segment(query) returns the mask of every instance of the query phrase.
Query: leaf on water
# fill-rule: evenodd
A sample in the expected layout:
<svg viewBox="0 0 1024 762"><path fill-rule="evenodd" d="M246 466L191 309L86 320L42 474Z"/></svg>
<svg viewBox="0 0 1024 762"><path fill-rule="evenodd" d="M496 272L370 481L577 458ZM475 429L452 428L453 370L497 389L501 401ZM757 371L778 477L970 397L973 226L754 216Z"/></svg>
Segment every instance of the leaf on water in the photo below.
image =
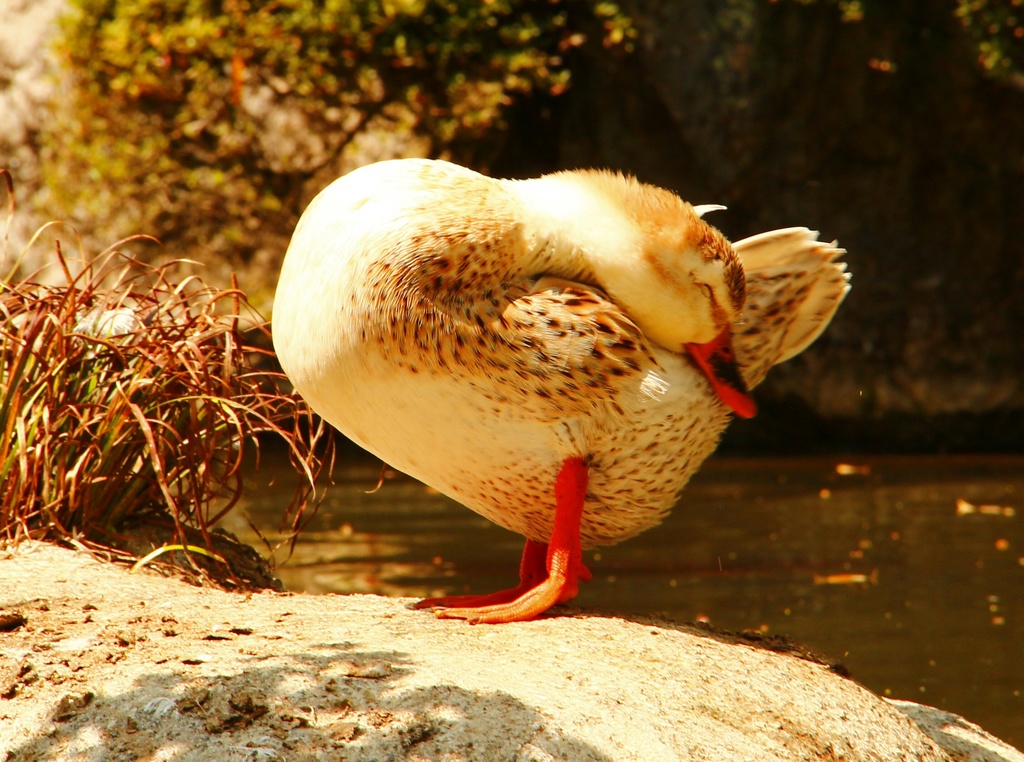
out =
<svg viewBox="0 0 1024 762"><path fill-rule="evenodd" d="M957 516L962 516L975 513L983 515L996 516L1012 517L1016 515L1016 509L1010 506L1003 506L995 504L984 504L976 505L959 497L956 501Z"/></svg>
<svg viewBox="0 0 1024 762"><path fill-rule="evenodd" d="M976 513L977 511L977 507L971 503L959 497L956 501L956 507L957 515L960 516Z"/></svg>
<svg viewBox="0 0 1024 762"><path fill-rule="evenodd" d="M878 568L872 570L869 574L857 573L842 573L825 575L813 574L813 580L815 585L837 585L860 584L878 584Z"/></svg>
<svg viewBox="0 0 1024 762"><path fill-rule="evenodd" d="M871 465L858 465L846 463L838 463L835 468L835 472L839 475L843 476L856 475L867 475L871 473Z"/></svg>

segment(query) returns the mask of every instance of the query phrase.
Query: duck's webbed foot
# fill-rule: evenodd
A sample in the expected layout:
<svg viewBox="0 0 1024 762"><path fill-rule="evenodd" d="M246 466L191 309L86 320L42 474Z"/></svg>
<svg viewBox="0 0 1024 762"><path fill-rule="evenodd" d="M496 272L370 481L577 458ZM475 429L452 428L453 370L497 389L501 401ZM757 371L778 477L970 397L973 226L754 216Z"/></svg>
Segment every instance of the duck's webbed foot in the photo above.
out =
<svg viewBox="0 0 1024 762"><path fill-rule="evenodd" d="M582 458L568 458L563 463L555 483L556 505L554 528L548 545L527 539L520 566L520 582L516 587L485 595L464 595L425 599L414 607L432 609L437 617L463 619L471 623L497 623L530 620L542 614L554 605L567 602L577 595L580 580L587 581L593 576L583 563L580 542L580 523L586 491L588 469Z"/></svg>

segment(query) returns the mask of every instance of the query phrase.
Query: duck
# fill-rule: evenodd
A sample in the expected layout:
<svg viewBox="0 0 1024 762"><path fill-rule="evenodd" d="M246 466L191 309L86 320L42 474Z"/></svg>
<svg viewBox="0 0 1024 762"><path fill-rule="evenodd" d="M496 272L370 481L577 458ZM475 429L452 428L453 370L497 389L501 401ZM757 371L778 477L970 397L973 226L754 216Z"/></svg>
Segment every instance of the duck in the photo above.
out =
<svg viewBox="0 0 1024 762"><path fill-rule="evenodd" d="M323 189L302 212L284 257L272 309L272 340L283 371L308 405L344 436L395 468L525 538L517 585L494 593L432 597L414 604L440 617L490 624L531 620L573 599L590 575L582 550L617 543L659 524L676 504L686 483L715 448L732 416L751 418L757 411L751 392L772 366L802 352L826 328L850 287L842 250L803 226L776 230L732 243L703 217L720 205L692 205L671 191L606 170L566 170L529 179L498 179L440 159L393 159L370 164L347 173Z"/></svg>

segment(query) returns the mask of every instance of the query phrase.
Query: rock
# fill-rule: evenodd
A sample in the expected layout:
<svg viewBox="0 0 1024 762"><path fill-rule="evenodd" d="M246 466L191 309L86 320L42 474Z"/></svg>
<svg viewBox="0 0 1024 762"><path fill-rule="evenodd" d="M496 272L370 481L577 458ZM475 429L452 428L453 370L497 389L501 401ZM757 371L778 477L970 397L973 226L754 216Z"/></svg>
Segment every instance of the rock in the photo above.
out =
<svg viewBox="0 0 1024 762"><path fill-rule="evenodd" d="M21 612L28 624L0 637L2 660L12 665L31 656L35 680L20 682L0 700L0 760L170 758L197 761L237 754L257 758L379 760L752 760L1020 760L995 738L943 751L948 735L921 729L927 708L882 699L824 665L703 628L566 609L560 615L526 623L475 627L406 608L407 601L371 596L310 596L265 592L246 595L195 587L147 572L136 574L78 552L32 542L0 556L0 610ZM945 719L946 726L968 726L960 718ZM1002 758L973 750L1000 748ZM174 619L175 636L166 635L166 622Z"/></svg>
<svg viewBox="0 0 1024 762"><path fill-rule="evenodd" d="M50 111L56 88L53 76L57 67L56 57L49 47L56 30L56 18L66 6L66 0L0 0L0 90L0 168L7 168L12 176L19 209L7 234L10 240L7 263L0 252L0 272L6 273L14 257L19 254L37 228L45 221L38 212L46 193L43 187L37 133ZM6 215L6 189L0 184L0 207Z"/></svg>
<svg viewBox="0 0 1024 762"><path fill-rule="evenodd" d="M1024 754L991 735L978 726L957 715L942 710L908 701L888 699L891 703L911 718L924 733L950 754L954 760L970 760L974 762L1024 762Z"/></svg>

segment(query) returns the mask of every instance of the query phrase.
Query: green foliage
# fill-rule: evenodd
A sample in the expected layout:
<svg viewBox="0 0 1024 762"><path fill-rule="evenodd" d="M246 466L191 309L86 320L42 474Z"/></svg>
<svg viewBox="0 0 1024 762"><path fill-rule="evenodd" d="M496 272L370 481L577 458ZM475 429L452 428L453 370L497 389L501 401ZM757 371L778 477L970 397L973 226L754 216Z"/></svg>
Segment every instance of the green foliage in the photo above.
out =
<svg viewBox="0 0 1024 762"><path fill-rule="evenodd" d="M1024 86L1024 0L956 0L954 13L963 28L980 67L987 74L997 79L1013 82L1017 87ZM882 13L891 13L893 9L890 0L821 0L830 5L836 6L844 22L858 22ZM819 0L796 0L802 4L809 5Z"/></svg>
<svg viewBox="0 0 1024 762"><path fill-rule="evenodd" d="M214 291L194 278L170 279L176 265L150 267L109 250L74 275L58 244L56 256L66 276L64 285L0 281L0 540L61 539L122 548L121 534L133 525L158 522L173 527L173 538L185 545L196 532L209 543L209 528L234 506L243 489L243 478L261 434L283 439L296 466L308 477L290 509L298 527L321 462L293 430L310 415L298 397L279 393L280 374L260 368L259 357L266 354L252 340L265 326L242 331L242 323L254 321L237 289Z"/></svg>
<svg viewBox="0 0 1024 762"><path fill-rule="evenodd" d="M863 20L864 16L864 0L825 0L826 3L836 6L839 11L844 22L854 22ZM815 4L818 0L797 0L800 4L807 5ZM778 0L768 0L775 3Z"/></svg>
<svg viewBox="0 0 1024 762"><path fill-rule="evenodd" d="M163 240L183 239L208 246L211 229L223 246L247 248L259 241L260 224L292 212L299 183L336 158L350 142L371 128L422 138L430 155L461 150L502 123L502 113L516 95L538 91L561 93L570 81L564 54L584 41L583 27L598 29L607 45L628 47L633 31L614 3L581 0L277 0L74 0L75 12L65 19L60 48L73 73L67 111L47 127L45 139L50 148L48 183L66 207L85 219L117 213L123 198L140 207L139 220L115 220L118 230L140 223ZM267 145L268 119L289 118L279 145Z"/></svg>
<svg viewBox="0 0 1024 762"><path fill-rule="evenodd" d="M976 49L978 62L984 70L996 77L1013 79L1019 84L1024 81L1024 0L957 0L956 14Z"/></svg>

